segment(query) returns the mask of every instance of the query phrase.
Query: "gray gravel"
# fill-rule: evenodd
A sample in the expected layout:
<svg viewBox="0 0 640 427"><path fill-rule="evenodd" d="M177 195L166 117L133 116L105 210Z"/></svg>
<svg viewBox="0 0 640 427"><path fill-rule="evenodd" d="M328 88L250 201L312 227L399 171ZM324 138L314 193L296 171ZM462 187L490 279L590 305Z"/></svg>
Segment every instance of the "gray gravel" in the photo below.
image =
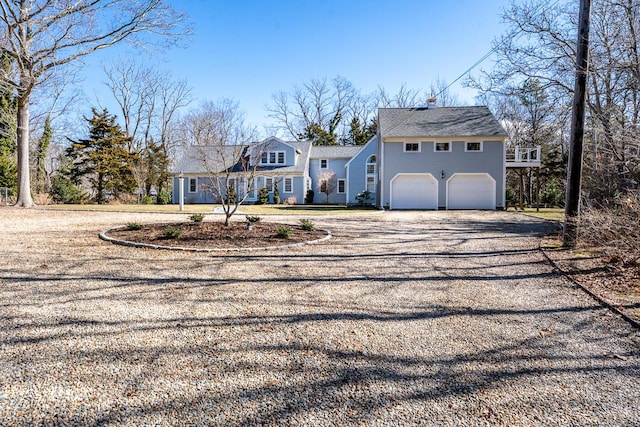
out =
<svg viewBox="0 0 640 427"><path fill-rule="evenodd" d="M640 334L556 273L538 250L539 238L551 224L506 212L394 212L313 218L317 225L330 229L335 237L322 245L246 254L205 254L138 249L113 245L98 239L98 232L113 225L183 219L173 215L62 212L0 208L1 239L0 300L0 425L368 425L533 426L640 425ZM297 222L297 218L277 218L281 221Z"/></svg>

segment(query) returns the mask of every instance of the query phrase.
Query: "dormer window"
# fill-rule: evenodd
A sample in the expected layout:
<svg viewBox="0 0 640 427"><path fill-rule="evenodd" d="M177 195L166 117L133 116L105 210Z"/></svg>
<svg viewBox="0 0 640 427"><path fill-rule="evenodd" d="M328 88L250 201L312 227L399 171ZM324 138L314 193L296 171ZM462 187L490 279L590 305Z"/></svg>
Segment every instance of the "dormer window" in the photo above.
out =
<svg viewBox="0 0 640 427"><path fill-rule="evenodd" d="M286 156L284 151L271 151L262 153L261 158L261 164L266 165L284 165L286 162Z"/></svg>

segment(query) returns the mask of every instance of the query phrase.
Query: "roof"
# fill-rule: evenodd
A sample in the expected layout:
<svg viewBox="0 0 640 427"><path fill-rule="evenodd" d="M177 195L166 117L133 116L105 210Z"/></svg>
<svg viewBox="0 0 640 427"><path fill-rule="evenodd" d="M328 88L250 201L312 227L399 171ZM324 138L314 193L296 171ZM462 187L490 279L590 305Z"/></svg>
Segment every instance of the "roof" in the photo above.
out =
<svg viewBox="0 0 640 427"><path fill-rule="evenodd" d="M280 141L293 147L299 151L299 156L295 164L290 166L280 166L276 165L270 166L258 166L255 171L276 171L279 173L303 173L305 169L311 146L311 141Z"/></svg>
<svg viewBox="0 0 640 427"><path fill-rule="evenodd" d="M486 106L473 106L469 107L410 108L379 108L379 123L381 137L470 137L487 136L506 137L507 135L504 129Z"/></svg>
<svg viewBox="0 0 640 427"><path fill-rule="evenodd" d="M316 159L316 158L329 159L350 159L354 156L361 150L363 146L350 146L333 145L329 146L311 146L311 152L310 157Z"/></svg>
<svg viewBox="0 0 640 427"><path fill-rule="evenodd" d="M192 145L187 147L184 154L173 169L174 173L183 173L188 174L208 172L213 173L219 173L224 171L229 168L237 166L247 147L246 145L205 146L201 145Z"/></svg>

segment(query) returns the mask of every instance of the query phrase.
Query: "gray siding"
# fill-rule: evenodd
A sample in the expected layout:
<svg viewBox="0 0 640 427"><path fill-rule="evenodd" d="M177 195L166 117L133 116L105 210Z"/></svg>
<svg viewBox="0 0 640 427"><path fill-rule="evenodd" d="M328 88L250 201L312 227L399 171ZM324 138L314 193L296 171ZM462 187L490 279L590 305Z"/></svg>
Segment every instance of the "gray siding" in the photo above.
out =
<svg viewBox="0 0 640 427"><path fill-rule="evenodd" d="M348 172L348 185L347 204L357 204L358 202L356 195L367 189L366 188L366 165L367 161L371 155L376 155L376 138L363 147L361 151L349 162ZM376 193L374 190L371 195L370 203L375 205ZM378 168L378 164L376 164L376 171Z"/></svg>
<svg viewBox="0 0 640 427"><path fill-rule="evenodd" d="M343 179L345 180L345 192L346 190L346 176L345 165L349 159L328 159L328 165L327 169L320 169L320 159L315 158L311 158L309 162L309 174L312 181L312 188L314 192L314 203L327 203L327 198L326 194L320 192L319 183L320 174L326 171L334 172L336 180ZM347 199L346 194L338 194L337 192L338 188L336 184L336 188L329 196L328 204L346 204Z"/></svg>
<svg viewBox="0 0 640 427"><path fill-rule="evenodd" d="M496 203L498 207L504 206L504 145L502 141L483 141L483 152L465 152L465 141L453 141L451 152L434 152L434 142L421 142L421 152L404 152L404 142L385 142L381 144L384 166L382 189L383 203L384 207L388 207L390 198L390 182L397 173L431 173L438 181L438 205L441 209L446 207L446 182L454 173L486 173L492 176L496 182ZM441 177L444 171L444 178Z"/></svg>

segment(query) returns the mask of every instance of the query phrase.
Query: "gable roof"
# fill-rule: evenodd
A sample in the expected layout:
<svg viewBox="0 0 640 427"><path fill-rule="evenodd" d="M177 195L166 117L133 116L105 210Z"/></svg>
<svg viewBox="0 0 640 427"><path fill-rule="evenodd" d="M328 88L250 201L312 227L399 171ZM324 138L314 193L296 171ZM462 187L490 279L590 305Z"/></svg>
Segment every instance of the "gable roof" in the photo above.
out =
<svg viewBox="0 0 640 427"><path fill-rule="evenodd" d="M473 106L469 107L410 108L379 108L379 122L380 136L385 137L452 137L487 136L506 137L507 135L504 129L486 106Z"/></svg>
<svg viewBox="0 0 640 427"><path fill-rule="evenodd" d="M349 146L334 145L330 146L312 146L311 149L310 158L317 159L350 159L354 156L361 150L363 146Z"/></svg>
<svg viewBox="0 0 640 427"><path fill-rule="evenodd" d="M236 145L214 146L191 145L187 147L183 155L172 169L172 173L183 173L187 174L200 173L221 173L227 169L236 167L241 159L245 154L248 146L244 145Z"/></svg>

